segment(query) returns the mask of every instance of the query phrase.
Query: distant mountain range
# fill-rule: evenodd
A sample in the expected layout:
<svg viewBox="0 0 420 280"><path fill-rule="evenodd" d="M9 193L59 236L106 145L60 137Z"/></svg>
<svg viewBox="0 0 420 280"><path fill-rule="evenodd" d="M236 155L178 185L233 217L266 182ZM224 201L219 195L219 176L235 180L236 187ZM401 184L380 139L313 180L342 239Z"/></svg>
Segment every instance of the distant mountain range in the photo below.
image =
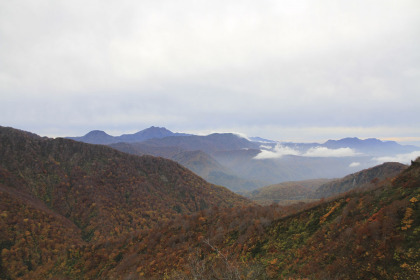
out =
<svg viewBox="0 0 420 280"><path fill-rule="evenodd" d="M398 154L405 154L420 151L420 147L401 145L393 141L383 141L376 139L345 138L338 140L329 140L324 143L303 143L279 142L258 137L245 138L239 135L231 133L216 133L205 136L194 135L182 133L175 133L163 127L151 127L133 134L126 134L119 136L111 136L102 131L92 131L81 137L67 137L71 139L87 143L108 145L123 152L139 155L150 155L162 157L176 161L210 182L225 186L234 191L252 190L267 185L288 181L295 181L319 178L336 178L374 166L380 163L381 157L391 158Z"/></svg>
<svg viewBox="0 0 420 280"><path fill-rule="evenodd" d="M120 136L113 136L109 135L103 131L99 130L94 130L81 137L66 137L66 138L82 142L93 144L102 144L106 145L114 143L123 142L129 143L136 142L140 142L151 139L158 138L163 138L171 136L187 136L190 134L178 133L174 133L170 131L163 127L155 127L153 126L133 134L124 134Z"/></svg>
<svg viewBox="0 0 420 280"><path fill-rule="evenodd" d="M344 138L339 140L329 140L324 143L304 143L282 142L266 139L259 137L251 137L248 139L233 133L215 133L205 136L182 133L175 133L163 127L157 127L153 126L132 134L124 134L120 136L112 136L101 130L94 130L81 137L65 137L77 141L93 144L97 144L132 143L145 142L148 146L163 147L179 147L185 150L201 150L208 153L223 151L246 149L253 149L268 150L273 149L278 145L291 148L298 152L304 153L310 149L322 147L330 149L339 149L348 148L361 155L386 155L418 151L420 148L412 145L401 145L394 141L383 141L374 138L364 139L353 137Z"/></svg>
<svg viewBox="0 0 420 280"><path fill-rule="evenodd" d="M66 137L66 138L82 142L93 144L103 144L107 145L117 143L135 143L142 142L150 146L159 147L178 147L184 150L201 150L208 153L246 149L258 149L261 151L274 149L277 146L287 147L303 154L310 149L322 147L334 150L346 148L352 149L356 154L363 155L377 156L411 152L420 150L420 148L412 145L401 145L394 141L383 141L374 138L364 139L353 137L344 138L339 140L329 140L324 143L304 143L282 142L266 139L259 137L251 137L248 139L233 133L215 133L205 136L182 133L175 133L163 127L157 127L153 126L132 134L124 134L120 136L112 136L101 130L94 130L81 137Z"/></svg>
<svg viewBox="0 0 420 280"><path fill-rule="evenodd" d="M385 155L403 153L408 153L414 151L418 151L420 148L412 145L401 145L394 141L383 141L373 138L362 140L358 138L354 137L355 138L346 138L338 140L329 140L325 142L322 146L332 149L336 149L346 147L353 149L361 153L373 155Z"/></svg>

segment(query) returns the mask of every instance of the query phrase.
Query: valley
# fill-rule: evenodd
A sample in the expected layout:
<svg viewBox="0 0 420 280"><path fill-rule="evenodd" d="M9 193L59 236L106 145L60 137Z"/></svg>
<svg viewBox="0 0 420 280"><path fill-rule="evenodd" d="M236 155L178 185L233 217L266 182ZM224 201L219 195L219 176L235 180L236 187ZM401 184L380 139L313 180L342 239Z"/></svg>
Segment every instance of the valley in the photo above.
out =
<svg viewBox="0 0 420 280"><path fill-rule="evenodd" d="M339 140L330 140L323 143L301 143L281 142L255 137L246 138L237 134L229 133L215 133L203 136L183 133L175 133L165 128L153 126L133 134L125 134L121 136L111 136L103 132L93 131L81 137L68 137L74 140L96 144L102 144L106 143L117 150L137 155L149 155L161 157L176 161L211 183L224 186L235 192L251 191L258 188L283 182L308 180L320 178L339 178L383 163L380 158L391 158L400 155L407 155L407 157L420 156L420 148L415 146L401 145L392 141L381 141L377 139L370 139L346 138ZM122 139L131 139L127 143Z"/></svg>
<svg viewBox="0 0 420 280"><path fill-rule="evenodd" d="M0 280L420 280L420 52L420 0L390 1L132 1L61 1L3 0L0 7Z"/></svg>
<svg viewBox="0 0 420 280"><path fill-rule="evenodd" d="M185 135L171 136L162 143L156 138L134 143L90 144L62 138L51 139L11 128L0 127L0 279L220 279L225 276L231 279L371 279L414 279L420 276L419 257L419 242L420 158L407 165L396 163L385 163L338 178L282 182L264 187L264 181L248 181L236 175L238 170L228 169L228 154L239 165L244 158L258 154L256 143L230 135L219 135L195 137L187 141L181 141ZM229 178L238 185L254 183L247 191L241 191L248 199L221 186L209 183L192 172L194 168L199 175Z"/></svg>

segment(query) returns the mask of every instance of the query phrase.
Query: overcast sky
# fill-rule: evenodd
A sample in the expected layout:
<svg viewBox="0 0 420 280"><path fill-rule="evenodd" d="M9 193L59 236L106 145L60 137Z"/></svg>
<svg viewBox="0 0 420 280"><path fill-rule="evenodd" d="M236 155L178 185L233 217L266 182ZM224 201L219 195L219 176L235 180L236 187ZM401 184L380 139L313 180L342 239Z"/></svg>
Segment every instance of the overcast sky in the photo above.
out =
<svg viewBox="0 0 420 280"><path fill-rule="evenodd" d="M115 1L1 0L0 6L0 125L28 130L43 136L81 136L94 129L101 129L112 135L136 132L150 126L164 126L173 131L200 133L231 131L282 141L321 141L349 136L394 139L404 143L420 141L420 1L357 0L347 1L334 0L210 1L193 0L163 1L121 0Z"/></svg>

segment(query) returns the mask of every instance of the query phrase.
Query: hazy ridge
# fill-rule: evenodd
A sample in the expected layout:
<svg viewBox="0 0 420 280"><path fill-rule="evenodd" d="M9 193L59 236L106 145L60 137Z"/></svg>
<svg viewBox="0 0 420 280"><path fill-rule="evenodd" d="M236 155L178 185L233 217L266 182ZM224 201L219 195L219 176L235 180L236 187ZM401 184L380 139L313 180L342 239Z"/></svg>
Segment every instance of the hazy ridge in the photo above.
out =
<svg viewBox="0 0 420 280"><path fill-rule="evenodd" d="M263 186L289 181L298 181L319 178L337 178L372 167L380 163L378 159L382 157L391 157L416 151L420 152L420 148L413 146L401 145L393 141L382 141L375 139L344 138L339 140L329 140L324 143L298 143L278 142L258 137L252 137L248 139L233 133L216 133L205 136L189 135L182 133L174 133L165 128L151 127L136 133L124 136L131 142L111 143L111 146L122 151L138 155L143 155L147 154L171 159L176 161L212 183L223 185L237 192L253 190ZM73 139L99 144L103 144L102 136L95 141L90 136L92 131L85 136ZM137 138L136 142L130 141L137 135L148 136L144 138ZM201 156L197 157L197 151L202 151ZM122 136L113 138L121 140Z"/></svg>

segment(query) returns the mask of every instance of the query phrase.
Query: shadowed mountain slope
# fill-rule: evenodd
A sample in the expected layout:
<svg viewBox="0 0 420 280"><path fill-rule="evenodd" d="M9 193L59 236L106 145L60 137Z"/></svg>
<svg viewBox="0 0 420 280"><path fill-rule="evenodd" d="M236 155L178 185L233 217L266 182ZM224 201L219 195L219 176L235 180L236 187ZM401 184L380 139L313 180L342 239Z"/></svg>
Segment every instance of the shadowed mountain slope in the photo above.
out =
<svg viewBox="0 0 420 280"><path fill-rule="evenodd" d="M216 133L205 136L199 136L195 135L175 137L167 137L159 139L151 139L143 142L146 144L151 146L160 147L166 147L170 146L175 147L179 147L185 150L189 151L200 150L210 154L219 151L239 150L244 149L253 148L257 148L259 144L250 141L244 138L232 133Z"/></svg>
<svg viewBox="0 0 420 280"><path fill-rule="evenodd" d="M318 179L299 181L284 182L263 187L253 191L244 193L244 195L254 201L264 205L275 203L281 203L286 204L294 202L305 201L313 199L325 198L343 193L351 190L369 187L373 186L380 181L385 179L394 177L407 168L407 166L399 163L394 163L386 163L351 174L339 179Z"/></svg>
<svg viewBox="0 0 420 280"><path fill-rule="evenodd" d="M231 190L236 191L254 189L264 185L263 183L255 180L246 180L237 176L230 170L219 163L211 155L199 150L191 151L187 151L179 147L170 146L158 147L149 145L145 143L117 143L110 145L111 147L124 152L136 155L150 155L162 157L173 160L177 162L203 178L207 181L217 185L225 186Z"/></svg>
<svg viewBox="0 0 420 280"><path fill-rule="evenodd" d="M367 169L361 171L344 177L344 178L335 180L320 186L310 197L314 198L318 198L327 197L348 191L357 188L361 188L370 186L381 180L394 177L400 173L408 167L402 163L389 162Z"/></svg>

